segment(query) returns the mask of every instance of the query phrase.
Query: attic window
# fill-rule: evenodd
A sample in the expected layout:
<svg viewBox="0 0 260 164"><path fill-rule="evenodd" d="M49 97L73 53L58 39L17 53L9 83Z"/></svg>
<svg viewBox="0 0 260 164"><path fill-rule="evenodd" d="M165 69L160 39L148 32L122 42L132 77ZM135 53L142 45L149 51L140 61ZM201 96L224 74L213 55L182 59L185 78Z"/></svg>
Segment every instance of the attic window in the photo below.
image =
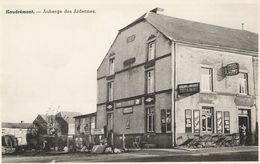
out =
<svg viewBox="0 0 260 164"><path fill-rule="evenodd" d="M127 38L127 43L129 43L135 40L135 35L132 35Z"/></svg>

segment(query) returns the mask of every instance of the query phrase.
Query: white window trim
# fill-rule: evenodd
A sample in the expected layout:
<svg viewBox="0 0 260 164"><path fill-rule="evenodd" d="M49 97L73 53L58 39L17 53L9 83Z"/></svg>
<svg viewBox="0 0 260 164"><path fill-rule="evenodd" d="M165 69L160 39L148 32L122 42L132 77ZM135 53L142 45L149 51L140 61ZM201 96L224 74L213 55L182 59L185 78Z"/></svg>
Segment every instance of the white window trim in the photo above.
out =
<svg viewBox="0 0 260 164"><path fill-rule="evenodd" d="M213 66L205 65L201 64L200 70L200 92L203 93L213 93L214 91L214 83L213 79L214 75L214 71ZM211 69L212 73L212 80L211 78L212 85L211 83L212 90L202 90L202 72L201 71L203 68L207 69Z"/></svg>
<svg viewBox="0 0 260 164"><path fill-rule="evenodd" d="M109 60L109 75L114 75L115 73L115 57L113 56L114 57L110 57ZM113 71L111 71L111 65L110 61L113 60Z"/></svg>
<svg viewBox="0 0 260 164"><path fill-rule="evenodd" d="M249 80L248 82L249 77L248 76L249 76L248 71L240 70L240 72L238 73L247 74L247 78L246 80L245 78L246 84L246 89L245 87L246 93L240 93L240 80L239 79L241 78L238 78L238 83L237 90L238 88L237 94L240 95L244 95L242 96L249 95Z"/></svg>

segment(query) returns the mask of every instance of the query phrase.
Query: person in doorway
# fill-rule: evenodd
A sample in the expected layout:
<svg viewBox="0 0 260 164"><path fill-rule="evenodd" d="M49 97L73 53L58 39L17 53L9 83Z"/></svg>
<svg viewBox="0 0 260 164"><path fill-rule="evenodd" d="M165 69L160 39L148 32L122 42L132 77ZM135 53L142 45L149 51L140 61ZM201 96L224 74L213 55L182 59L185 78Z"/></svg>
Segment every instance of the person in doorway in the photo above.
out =
<svg viewBox="0 0 260 164"><path fill-rule="evenodd" d="M240 142L242 146L245 146L246 141L247 137L247 130L246 132L247 129L245 125L243 124L239 127L240 131Z"/></svg>

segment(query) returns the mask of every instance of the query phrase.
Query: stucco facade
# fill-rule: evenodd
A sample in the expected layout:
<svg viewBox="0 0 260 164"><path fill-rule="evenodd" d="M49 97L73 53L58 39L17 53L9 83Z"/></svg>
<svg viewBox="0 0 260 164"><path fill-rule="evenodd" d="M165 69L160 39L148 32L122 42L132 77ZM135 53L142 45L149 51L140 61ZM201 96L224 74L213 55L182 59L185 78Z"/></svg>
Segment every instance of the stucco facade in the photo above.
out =
<svg viewBox="0 0 260 164"><path fill-rule="evenodd" d="M120 136L126 135L126 146L131 147L137 136L145 136L147 142L158 147L169 147L179 145L194 135L199 135L230 134L239 133L239 128L244 122L248 128L248 135L251 143L255 143L257 115L256 95L257 87L256 83L257 79L257 51L252 48L252 50L230 48L215 46L222 41L217 41L216 45L208 45L179 41L174 39L174 33L167 33L167 21L171 21L170 17L159 16L166 22L165 27L160 27L164 24L156 24L157 15L147 13L147 14L121 30L119 32L116 38L102 62L97 71L97 83L98 87L97 102L97 128L104 128L108 131L112 131L115 135L115 139L120 141ZM196 92L181 94L178 89L179 85L196 83ZM225 67L232 63L239 67L239 72L231 76L224 75L223 71ZM222 44L231 44L233 40L227 40ZM205 80L205 70L209 73ZM177 26L176 30L183 30ZM220 33L224 29L217 29ZM240 48L244 45L236 45Z"/></svg>

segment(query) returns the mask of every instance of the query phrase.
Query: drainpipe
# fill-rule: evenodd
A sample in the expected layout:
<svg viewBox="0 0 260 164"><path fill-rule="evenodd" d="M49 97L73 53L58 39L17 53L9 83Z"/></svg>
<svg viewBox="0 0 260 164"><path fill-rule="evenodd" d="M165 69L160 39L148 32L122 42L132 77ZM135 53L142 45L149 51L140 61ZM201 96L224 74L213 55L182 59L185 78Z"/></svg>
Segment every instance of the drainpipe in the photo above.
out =
<svg viewBox="0 0 260 164"><path fill-rule="evenodd" d="M177 146L176 143L176 115L175 117L176 113L176 42L172 40L171 49L172 58L171 62L172 68L172 77L171 75L172 79L172 113L171 111L172 115L172 147L176 147Z"/></svg>

